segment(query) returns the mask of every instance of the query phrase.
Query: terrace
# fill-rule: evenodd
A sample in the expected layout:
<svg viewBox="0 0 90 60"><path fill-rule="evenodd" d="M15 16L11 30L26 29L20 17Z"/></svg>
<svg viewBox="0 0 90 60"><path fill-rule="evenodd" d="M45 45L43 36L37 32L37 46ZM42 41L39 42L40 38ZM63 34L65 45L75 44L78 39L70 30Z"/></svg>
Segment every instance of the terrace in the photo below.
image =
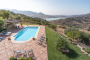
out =
<svg viewBox="0 0 90 60"><path fill-rule="evenodd" d="M45 26L40 26L40 27L37 38L36 40L32 40L28 42L24 43L11 43L10 39L9 41L8 38L9 36L3 36L3 38L1 42L0 43L0 60L9 60L10 57L14 55L15 54L10 50L15 50L15 51L19 50L23 51L24 49L27 53L27 50L32 49L33 51L33 55L35 59L36 60L48 60L47 53L47 48L46 39L45 30ZM38 45L37 43L37 39L43 34L44 34L44 38L45 37L42 43L42 45ZM13 33L10 35L11 36L21 30L23 28L19 28L15 30L11 29L9 30ZM26 27L26 25L23 25L23 27ZM15 56L20 57L16 55L15 55Z"/></svg>

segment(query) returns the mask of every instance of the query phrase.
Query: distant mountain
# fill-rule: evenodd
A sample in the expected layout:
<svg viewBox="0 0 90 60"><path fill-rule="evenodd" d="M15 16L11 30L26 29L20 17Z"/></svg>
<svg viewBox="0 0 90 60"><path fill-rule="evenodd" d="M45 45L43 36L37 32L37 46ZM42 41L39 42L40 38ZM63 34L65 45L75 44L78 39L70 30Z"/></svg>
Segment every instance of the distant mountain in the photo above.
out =
<svg viewBox="0 0 90 60"><path fill-rule="evenodd" d="M90 13L88 14L81 15L69 17L65 19L62 19L50 21L51 23L59 25L59 24L62 25L75 26L75 27L86 28L90 27Z"/></svg>
<svg viewBox="0 0 90 60"><path fill-rule="evenodd" d="M5 10L13 11L13 12L22 14L32 17L45 18L52 18L63 17L67 17L63 15L49 15L43 14L41 11L40 13L29 11L20 11L15 9L11 9L5 8Z"/></svg>

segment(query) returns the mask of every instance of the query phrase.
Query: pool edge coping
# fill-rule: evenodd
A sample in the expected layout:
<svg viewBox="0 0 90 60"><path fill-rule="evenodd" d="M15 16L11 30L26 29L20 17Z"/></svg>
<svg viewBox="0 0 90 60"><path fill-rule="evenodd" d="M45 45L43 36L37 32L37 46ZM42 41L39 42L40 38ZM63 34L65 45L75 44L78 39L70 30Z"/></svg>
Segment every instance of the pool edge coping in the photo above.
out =
<svg viewBox="0 0 90 60"><path fill-rule="evenodd" d="M11 37L11 43L25 43L32 40L33 37L32 37L29 39L25 41L21 41L23 42L19 41L21 42L13 40L16 38L14 37L17 33L18 35L18 32L16 33L12 35L11 35L10 39ZM19 31L19 32L25 28L26 27L38 27L38 29L35 36L35 38L36 40L39 32L40 26L41 25L27 25L29 26L24 26L24 28Z"/></svg>

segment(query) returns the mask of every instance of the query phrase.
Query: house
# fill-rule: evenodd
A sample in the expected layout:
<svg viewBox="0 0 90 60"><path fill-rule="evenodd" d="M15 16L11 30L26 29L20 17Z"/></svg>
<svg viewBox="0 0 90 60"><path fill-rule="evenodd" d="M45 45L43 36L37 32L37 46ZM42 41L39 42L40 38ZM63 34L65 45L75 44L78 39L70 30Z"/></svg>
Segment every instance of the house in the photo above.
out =
<svg viewBox="0 0 90 60"><path fill-rule="evenodd" d="M13 26L20 27L21 27L21 23L20 25L21 20L11 19L9 20L4 20L3 19L4 23L5 21L8 26L8 28L12 28Z"/></svg>

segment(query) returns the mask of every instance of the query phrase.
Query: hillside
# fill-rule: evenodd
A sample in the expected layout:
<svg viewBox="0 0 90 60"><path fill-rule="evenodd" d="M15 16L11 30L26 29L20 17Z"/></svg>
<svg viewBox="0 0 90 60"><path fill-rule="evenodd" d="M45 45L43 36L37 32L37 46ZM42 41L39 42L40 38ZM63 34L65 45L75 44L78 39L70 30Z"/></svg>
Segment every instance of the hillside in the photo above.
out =
<svg viewBox="0 0 90 60"><path fill-rule="evenodd" d="M54 18L61 17L65 17L67 16L61 15L48 15L41 13L43 12L36 13L38 12L26 11L21 11L14 9L6 9L4 10L14 11L12 12L22 14L32 17L45 18Z"/></svg>
<svg viewBox="0 0 90 60"><path fill-rule="evenodd" d="M27 16L26 15L17 13L17 14L11 11L4 10L0 10L0 17L1 17L5 20L14 19L18 20L22 20L23 25L24 23L28 24L26 23L31 24L32 24L45 25L53 29L57 28L56 27L56 26L52 24L47 21L40 18L35 18Z"/></svg>
<svg viewBox="0 0 90 60"><path fill-rule="evenodd" d="M64 25L73 26L81 28L88 28L90 25L90 14L86 14L84 15L80 15L76 17L77 16L66 18L67 19L62 19L50 21L51 23L59 25L59 24Z"/></svg>

